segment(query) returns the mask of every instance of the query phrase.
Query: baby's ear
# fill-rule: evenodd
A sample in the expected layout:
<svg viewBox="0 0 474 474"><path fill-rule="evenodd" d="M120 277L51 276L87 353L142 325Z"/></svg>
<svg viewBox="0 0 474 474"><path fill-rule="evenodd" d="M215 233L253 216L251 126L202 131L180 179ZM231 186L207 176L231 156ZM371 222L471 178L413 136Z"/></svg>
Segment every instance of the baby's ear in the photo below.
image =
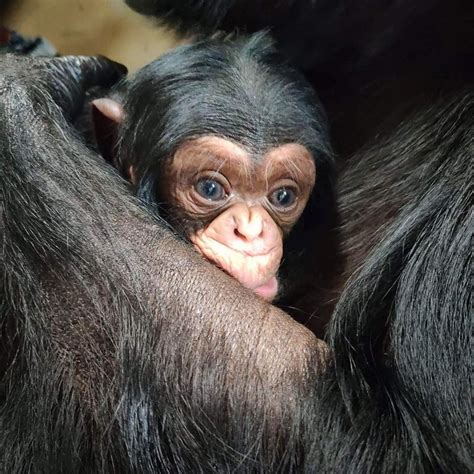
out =
<svg viewBox="0 0 474 474"><path fill-rule="evenodd" d="M109 98L100 98L92 101L92 117L96 141L100 152L106 161L114 165L116 164L115 157L115 149L118 139L118 130L119 126L123 120L124 114L122 105L118 102Z"/></svg>

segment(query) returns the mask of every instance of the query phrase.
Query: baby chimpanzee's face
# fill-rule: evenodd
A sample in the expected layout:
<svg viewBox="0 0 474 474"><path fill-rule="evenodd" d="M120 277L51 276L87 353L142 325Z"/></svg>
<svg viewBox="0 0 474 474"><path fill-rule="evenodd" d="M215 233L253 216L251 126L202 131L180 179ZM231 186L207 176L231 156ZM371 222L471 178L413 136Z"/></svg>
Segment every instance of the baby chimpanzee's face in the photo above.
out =
<svg viewBox="0 0 474 474"><path fill-rule="evenodd" d="M327 193L327 202L332 203L332 162L326 118L314 92L302 76L290 67L265 34L226 40L210 39L180 48L147 65L106 97L93 101L93 114L98 147L104 157L110 161L135 185L141 198L162 212L178 231L182 232L203 256L266 300L272 301L279 292L278 273L283 257L283 241L300 217L311 196L318 171L318 192ZM286 241L289 252L301 254L296 234ZM310 206L308 214L321 212L317 206ZM282 281L280 296L288 285ZM299 273L301 257L295 260ZM316 217L313 222L325 221Z"/></svg>
<svg viewBox="0 0 474 474"><path fill-rule="evenodd" d="M272 147L259 156L251 153L241 145L222 137L205 135L182 143L172 157L163 161L157 174L146 178L153 181L162 208L166 209L167 217L194 245L201 254L244 285L267 300L272 301L278 293L277 274L283 254L283 239L291 230L303 212L315 184L316 170L314 157L306 147L297 143L287 143ZM113 122L120 122L123 111L118 103L110 99L99 99L93 102L97 112L106 116ZM133 164L125 168L125 173L131 182L138 185L143 178Z"/></svg>
<svg viewBox="0 0 474 474"><path fill-rule="evenodd" d="M200 253L223 270L267 300L272 300L278 292L277 274L283 254L283 237L288 234L302 213L314 186L316 173L313 157L306 148L296 143L286 144L270 149L261 157L251 156L243 147L223 138L212 136L206 136L189 141L182 145L166 165L159 182L160 195L167 206L169 217L184 232Z"/></svg>

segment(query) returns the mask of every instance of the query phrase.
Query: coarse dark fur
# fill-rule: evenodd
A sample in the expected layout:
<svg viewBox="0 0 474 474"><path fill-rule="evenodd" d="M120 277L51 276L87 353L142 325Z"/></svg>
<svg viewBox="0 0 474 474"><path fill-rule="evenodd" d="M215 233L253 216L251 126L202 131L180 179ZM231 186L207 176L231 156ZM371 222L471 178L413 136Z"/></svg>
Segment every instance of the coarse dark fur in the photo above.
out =
<svg viewBox="0 0 474 474"><path fill-rule="evenodd" d="M471 0L456 0L448 5L441 0L389 0L382 3L378 0L366 0L355 2L347 0L220 0L126 0L127 4L141 13L157 17L160 22L176 27L183 33L208 34L218 29L233 31L237 28L250 33L268 27L279 45L305 73L315 87L331 121L331 128L335 146L342 157L352 153L383 129L392 129L401 119L400 114L405 114L408 100L438 88L451 88L454 83L474 82L474 69L472 58L474 39L472 32L474 14Z"/></svg>
<svg viewBox="0 0 474 474"><path fill-rule="evenodd" d="M208 135L223 137L245 148L256 161L272 148L287 143L299 143L310 151L315 162L317 175L316 184L307 206L296 227L285 242L285 256L280 272L280 296L294 299L296 291L300 296L318 277L321 283L329 265L324 261L337 252L337 242L334 229L336 224L334 164L326 116L312 88L275 49L268 35L256 34L250 36L207 39L197 43L178 48L146 66L114 88L110 95L124 106L124 120L117 132L117 144L115 148L115 164L124 176L132 164L139 179L137 194L145 203L158 209L162 201L159 185L171 158L181 145L191 139ZM178 229L189 230L196 222L174 221ZM165 206L162 213L167 218Z"/></svg>
<svg viewBox="0 0 474 474"><path fill-rule="evenodd" d="M472 233L474 222L472 210L472 161L474 153L474 94L471 89L443 98L417 112L388 136L382 137L373 146L358 153L354 158L356 164L344 173L341 184L341 211L343 222L343 240L349 268L361 264L359 271L350 278L333 314L328 339L335 356L335 383L331 389L325 412L331 414L320 454L324 460L335 470L366 472L469 472L472 468L472 437L470 379L472 345L470 340L472 309L470 281L472 269ZM348 424L340 431L333 428L342 424L336 406L345 412Z"/></svg>
<svg viewBox="0 0 474 474"><path fill-rule="evenodd" d="M153 219L137 205L122 181L81 142L51 100L51 96L70 113L80 101L82 83L76 83L89 62L64 59L34 60L0 55L0 213L1 269L0 463L2 472L109 472L180 472L258 469L275 463L292 464L301 439L293 434L301 428L291 421L293 410L304 411L311 402L307 383L320 357L314 337L198 256L177 239L160 220ZM106 73L90 61L98 81ZM290 457L280 460L277 454L290 449Z"/></svg>
<svg viewBox="0 0 474 474"><path fill-rule="evenodd" d="M469 75L458 81L463 64L446 27L446 47L439 55L440 64L451 64L456 81L444 81L441 88L431 74L434 68L422 68L426 94L413 97L411 88L398 90L397 100L384 100L379 88L365 91L391 119L372 130L373 120L367 120L369 132L345 159L340 178L343 247L347 266L339 288L328 292L337 302L328 331L328 342L335 356L324 377L310 371L308 387L286 351L298 341L277 341L263 364L254 367L254 358L236 352L257 332L261 339L249 340L256 352L268 332L262 329L268 318L256 322L250 317L265 309L233 295L239 288L224 292L229 304L215 288L223 288L211 265L196 278L195 263L163 228L142 215L118 183L74 137L53 108L21 89L10 92L0 70L0 176L2 260L1 292L2 362L0 429L0 463L4 472L449 472L456 473L473 471L470 389L472 384L470 346L472 239L472 177L474 97ZM288 367L289 385L267 384L267 373L280 364ZM218 309L204 329L194 324L217 306L222 310L224 333ZM173 2L175 14L184 17L191 11L189 2ZM244 315L239 331L226 315L235 311ZM318 18L338 18L339 10L328 7ZM34 91L46 89L51 81L34 82ZM402 28L395 27L391 38L404 37ZM440 15L426 18L428 23L443 23ZM190 274L180 274L175 268L185 265ZM78 319L85 325L60 325ZM446 4L448 19L456 9ZM391 50L380 45L380 57ZM339 41L342 35L337 31L331 34ZM397 104L393 114L385 108Z"/></svg>
<svg viewBox="0 0 474 474"><path fill-rule="evenodd" d="M325 298L337 303L327 337L336 357L335 381L326 409L331 421L316 442L324 444L314 465L322 470L391 472L412 471L472 472L472 408L469 388L472 384L469 337L472 309L470 275L472 268L472 198L474 47L472 2L460 0L448 5L440 0L367 2L296 0L281 2L235 0L182 2L128 0L129 5L178 27L184 32L211 32L218 28L252 30L269 27L283 49L298 63L316 87L331 120L335 147L339 151L341 228L348 284L342 293L328 291ZM317 317L324 300L309 297ZM347 415L347 425L339 420Z"/></svg>

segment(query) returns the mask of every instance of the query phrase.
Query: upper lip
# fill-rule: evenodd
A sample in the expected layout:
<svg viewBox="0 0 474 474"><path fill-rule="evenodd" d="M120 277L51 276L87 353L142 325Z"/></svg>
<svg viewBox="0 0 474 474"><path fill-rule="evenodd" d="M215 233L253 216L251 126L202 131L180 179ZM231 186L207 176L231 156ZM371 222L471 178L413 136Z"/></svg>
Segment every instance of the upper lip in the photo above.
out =
<svg viewBox="0 0 474 474"><path fill-rule="evenodd" d="M213 243L218 245L224 247L229 250L251 258L258 257L264 257L276 251L278 247L274 246L270 248L262 250L261 248L257 250L247 249L243 248L243 249L236 248L223 243L216 239L210 239ZM197 244L204 253L206 245L201 245Z"/></svg>

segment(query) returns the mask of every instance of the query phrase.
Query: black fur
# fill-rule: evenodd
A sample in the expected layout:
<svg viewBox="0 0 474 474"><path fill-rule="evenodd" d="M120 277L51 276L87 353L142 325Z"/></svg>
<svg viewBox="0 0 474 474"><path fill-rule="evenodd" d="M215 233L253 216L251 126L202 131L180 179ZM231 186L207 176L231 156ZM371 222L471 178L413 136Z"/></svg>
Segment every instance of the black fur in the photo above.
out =
<svg viewBox="0 0 474 474"><path fill-rule="evenodd" d="M327 334L334 358L324 376L310 371L317 360L317 349L289 339L294 331L267 331L273 317L267 317L268 307L246 299L230 279L225 285L211 266L201 268L164 228L139 211L119 183L73 135L44 91L66 93L69 81L60 74L55 82L42 68L24 64L14 67L0 58L0 194L2 375L0 389L0 461L4 472L453 472L472 472L470 324L472 308L470 275L472 266L472 177L474 97L467 64L458 59L470 48L468 42L452 43L455 24L448 23L437 42L445 41L444 49L432 51L420 66L422 88L382 89L372 89L360 73L356 77L379 112L359 106L368 132L341 165L340 191L345 268L340 288L329 288L325 298L338 301ZM430 49L422 29L417 44L404 43L404 29L396 27L391 37L405 45L406 56L390 56L390 45L377 49L395 71L412 48ZM426 17L426 24L442 24L460 5L445 3L446 14ZM325 91L325 98L350 99L338 83ZM442 71L442 88L434 76L436 53L438 62L453 69ZM186 2L174 1L175 15L184 14ZM329 7L314 24L339 13ZM349 101L347 122L357 130ZM345 35L336 29L331 34L338 40ZM307 365L293 362L299 353ZM457 15L462 27L468 13ZM384 72L373 67L374 78Z"/></svg>
<svg viewBox="0 0 474 474"><path fill-rule="evenodd" d="M348 0L288 0L276 2L272 0L126 0L128 5L140 12L158 17L160 21L177 28L183 33L208 34L218 29L233 32L237 28L251 33L268 27L281 48L306 74L316 89L330 118L336 151L353 152L378 132L388 119L402 109L400 101L405 102L408 96L423 95L437 84L441 86L455 82L474 82L474 67L471 59L474 48L472 29L474 14L470 0L456 0L447 6L442 0L388 0L382 4L377 0L365 0L361 3ZM384 90L375 96L376 87Z"/></svg>
<svg viewBox="0 0 474 474"><path fill-rule="evenodd" d="M438 0L376 2L300 0L277 2L236 0L219 3L204 0L195 2L155 0L147 2L147 14L157 16L184 31L207 33L217 28L232 31L236 26L250 31L270 27L279 44L299 64L316 87L331 120L335 147L339 152L341 229L347 284L340 295L337 287L324 292L322 298L307 297L317 319L330 299L337 305L331 318L328 339L335 356L335 369L328 374L329 392L323 391L324 413L320 437L315 433L310 464L315 470L345 472L472 472L472 408L469 394L470 346L468 340L472 306L469 276L472 265L472 211L468 196L472 193L473 125L474 39L472 28L474 12L470 1L459 0L448 5ZM127 0L130 6L141 9L145 2Z"/></svg>
<svg viewBox="0 0 474 474"><path fill-rule="evenodd" d="M80 101L88 74L102 83L112 76L101 62L63 58L36 62L10 56L0 57L0 243L1 340L0 393L0 459L2 472L89 472L174 472L256 470L271 465L291 466L299 449L299 422L291 422L292 410L303 411L310 400L305 376L312 374L320 355L315 339L281 314L202 259L171 234L161 221L151 218L134 201L121 180L78 139L51 98L71 112Z"/></svg>
<svg viewBox="0 0 474 474"><path fill-rule="evenodd" d="M458 0L448 7L441 0L420 0L415 3L397 0L388 0L382 5L376 0L364 0L362 4L344 0L288 0L280 2L267 0L126 0L127 4L141 13L157 17L161 21L176 27L182 32L209 33L219 29L231 31L236 27L251 32L270 27L283 48L307 70L317 66L319 74L347 84L359 79L363 75L365 79L374 78L407 62L416 59L426 65L441 58L449 48L452 60L453 47L457 47L457 54L469 52L461 39L472 44L471 23L473 15L469 0ZM383 70L373 69L374 62L380 59L385 66ZM388 58L388 50L395 54ZM347 75L340 75L344 70ZM439 70L441 74L448 72Z"/></svg>
<svg viewBox="0 0 474 474"><path fill-rule="evenodd" d="M469 164L473 159L474 94L471 89L447 97L423 108L390 134L354 157L358 163L345 173L341 183L341 212L344 225L342 238L351 267L360 262L363 266L351 279L338 303L330 325L329 342L335 354L335 376L338 384L332 386L325 413L331 413L327 426L330 433L321 454L329 457L331 467L343 466L361 472L469 472L472 468L471 438L472 434L469 373L471 364L470 322L472 309L470 282L472 269L472 183L474 175ZM339 413L333 409L339 404L345 408L348 426L337 433L332 427L337 426Z"/></svg>

